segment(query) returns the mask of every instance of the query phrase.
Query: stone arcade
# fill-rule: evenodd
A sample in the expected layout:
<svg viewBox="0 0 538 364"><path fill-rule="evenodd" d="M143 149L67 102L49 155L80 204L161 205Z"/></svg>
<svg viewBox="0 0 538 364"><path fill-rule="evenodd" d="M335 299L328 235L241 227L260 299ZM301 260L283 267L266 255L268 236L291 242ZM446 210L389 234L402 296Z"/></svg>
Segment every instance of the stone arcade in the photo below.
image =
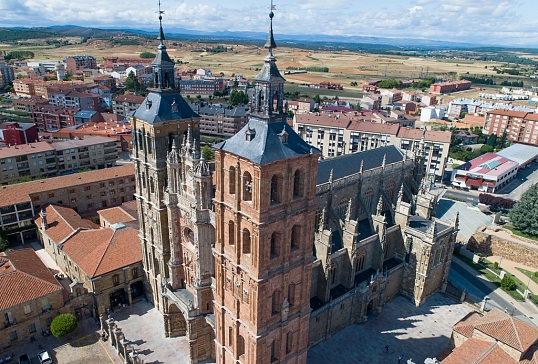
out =
<svg viewBox="0 0 538 364"><path fill-rule="evenodd" d="M287 108L283 98L285 79L280 75L273 52L276 47L273 35L271 10L269 35L265 47L268 53L257 78L248 124L233 137L215 146L215 173L199 151L199 117L186 103L174 81L174 63L167 54L162 24L159 33L160 44L153 64L153 83L149 95L132 117L133 157L137 179L137 197L147 297L164 315L166 336L185 336L189 339L191 363L196 363L213 357L217 363L306 363L307 349L352 323L365 323L370 312L381 312L385 302L399 294L405 295L418 305L445 286L458 224L457 218L450 225L432 218L438 201L423 188L424 142L416 154L411 155L395 147L387 147L321 161L319 151L303 141L286 122Z"/></svg>

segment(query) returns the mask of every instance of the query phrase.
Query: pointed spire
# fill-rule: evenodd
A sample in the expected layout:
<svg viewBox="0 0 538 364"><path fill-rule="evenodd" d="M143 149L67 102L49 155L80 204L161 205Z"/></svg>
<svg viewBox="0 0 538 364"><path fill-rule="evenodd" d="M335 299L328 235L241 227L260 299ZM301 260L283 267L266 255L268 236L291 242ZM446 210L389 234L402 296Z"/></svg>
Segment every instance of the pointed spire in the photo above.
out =
<svg viewBox="0 0 538 364"><path fill-rule="evenodd" d="M159 31L159 35L157 39L160 41L160 45L159 47L163 46L164 48L164 42L165 38L162 26L162 14L164 14L164 11L161 10L161 4L160 0L159 0L158 4L159 8L158 12L159 14L159 22L160 26Z"/></svg>
<svg viewBox="0 0 538 364"><path fill-rule="evenodd" d="M348 202L348 204L346 214L346 219L348 222L351 218L351 213L352 199L350 198Z"/></svg>
<svg viewBox="0 0 538 364"><path fill-rule="evenodd" d="M269 55L268 53L268 58L274 58L272 54L272 50L276 48L277 48L276 43L274 39L272 24L272 20L274 16L273 10L277 9L273 3L273 0L271 0L270 11L269 15L270 21L270 25L268 37L267 41L264 47L268 49Z"/></svg>
<svg viewBox="0 0 538 364"><path fill-rule="evenodd" d="M329 179L328 183L329 182L332 186L333 180L333 169L331 169Z"/></svg>
<svg viewBox="0 0 538 364"><path fill-rule="evenodd" d="M319 224L318 229L318 231L322 232L324 230L325 222L325 217L326 211L325 207L324 207L321 212Z"/></svg>
<svg viewBox="0 0 538 364"><path fill-rule="evenodd" d="M360 173L362 174L364 170L364 159L362 159L360 165L359 173Z"/></svg>
<svg viewBox="0 0 538 364"><path fill-rule="evenodd" d="M386 165L386 152L383 157L382 164L382 168L384 169Z"/></svg>
<svg viewBox="0 0 538 364"><path fill-rule="evenodd" d="M381 193L379 199L377 206L377 215L381 215L382 214L383 204L383 197Z"/></svg>
<svg viewBox="0 0 538 364"><path fill-rule="evenodd" d="M402 182L400 189L398 193L398 201L403 201L404 191L404 183Z"/></svg>

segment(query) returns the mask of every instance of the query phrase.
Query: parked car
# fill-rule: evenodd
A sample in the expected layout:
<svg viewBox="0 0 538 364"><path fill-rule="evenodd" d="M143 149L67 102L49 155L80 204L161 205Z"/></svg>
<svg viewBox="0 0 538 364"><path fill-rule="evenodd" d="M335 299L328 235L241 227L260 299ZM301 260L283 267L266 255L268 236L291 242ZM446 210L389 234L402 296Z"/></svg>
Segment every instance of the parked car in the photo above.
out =
<svg viewBox="0 0 538 364"><path fill-rule="evenodd" d="M52 358L48 352L46 351L40 351L37 356L40 364L52 364L53 362Z"/></svg>
<svg viewBox="0 0 538 364"><path fill-rule="evenodd" d="M19 355L18 364L31 364L31 362L29 356L25 354L24 354L20 356Z"/></svg>

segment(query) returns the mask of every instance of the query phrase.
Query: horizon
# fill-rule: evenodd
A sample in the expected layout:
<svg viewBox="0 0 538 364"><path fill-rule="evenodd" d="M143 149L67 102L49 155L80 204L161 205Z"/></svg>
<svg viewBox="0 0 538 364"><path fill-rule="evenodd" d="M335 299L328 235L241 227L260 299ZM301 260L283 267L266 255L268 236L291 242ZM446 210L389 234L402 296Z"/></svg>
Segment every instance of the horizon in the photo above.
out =
<svg viewBox="0 0 538 364"><path fill-rule="evenodd" d="M440 0L413 0L405 7L400 0L387 0L382 3L371 3L367 11L362 11L352 0L335 0L329 3L323 0L292 0L284 4L276 3L274 23L275 36L298 35L320 35L350 37L372 37L475 44L479 46L522 47L538 48L538 18L533 17L538 9L533 0L521 0L511 3L501 0ZM27 0L23 3L13 0L0 0L0 11L6 15L0 21L0 27L43 27L69 25L98 28L135 29L158 32L158 1L134 0L127 2L112 3L104 0L95 0L91 9L82 0L72 0L68 3L39 0ZM269 21L268 15L270 3L254 6L246 0L239 0L223 5L218 0L178 1L163 0L160 5L164 12L163 27L165 32L174 33L173 29L181 28L186 30L202 32L267 32ZM133 9L151 9L144 12Z"/></svg>

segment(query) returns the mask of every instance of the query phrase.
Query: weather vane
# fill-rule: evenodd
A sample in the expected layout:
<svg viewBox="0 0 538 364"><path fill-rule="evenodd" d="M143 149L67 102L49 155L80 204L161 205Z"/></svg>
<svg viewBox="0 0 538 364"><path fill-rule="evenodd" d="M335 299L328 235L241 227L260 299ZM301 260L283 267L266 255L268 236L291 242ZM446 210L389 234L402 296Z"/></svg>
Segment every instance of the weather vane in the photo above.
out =
<svg viewBox="0 0 538 364"><path fill-rule="evenodd" d="M158 4L159 8L159 9L157 13L160 15L165 13L165 12L161 10L161 1L159 0Z"/></svg>
<svg viewBox="0 0 538 364"><path fill-rule="evenodd" d="M276 5L273 4L273 0L271 0L271 4L270 7L268 7L271 11L276 10Z"/></svg>

